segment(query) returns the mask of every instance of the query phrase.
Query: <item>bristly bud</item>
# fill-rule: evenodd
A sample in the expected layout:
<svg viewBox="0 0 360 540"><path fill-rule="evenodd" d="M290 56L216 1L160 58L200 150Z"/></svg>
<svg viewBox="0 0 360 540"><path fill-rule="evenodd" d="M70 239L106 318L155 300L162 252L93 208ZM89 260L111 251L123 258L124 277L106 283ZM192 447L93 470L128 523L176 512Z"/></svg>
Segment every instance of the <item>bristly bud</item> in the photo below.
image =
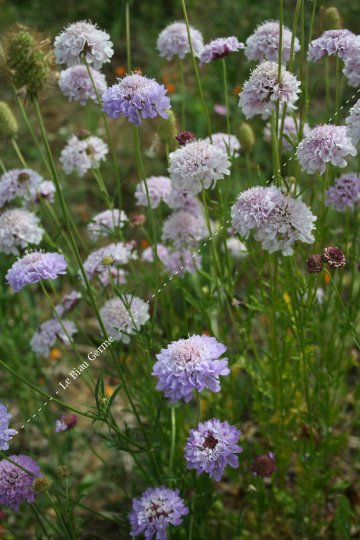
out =
<svg viewBox="0 0 360 540"><path fill-rule="evenodd" d="M42 476L35 479L33 486L34 490L38 493L42 493L48 491L52 485L53 483L51 480L46 477Z"/></svg>
<svg viewBox="0 0 360 540"><path fill-rule="evenodd" d="M323 264L322 255L320 254L314 254L309 257L306 262L306 270L310 273L320 273L323 269Z"/></svg>
<svg viewBox="0 0 360 540"><path fill-rule="evenodd" d="M342 22L340 14L337 8L333 6L326 8L323 6L321 6L320 11L321 30L324 32L328 30L335 30L342 29Z"/></svg>
<svg viewBox="0 0 360 540"><path fill-rule="evenodd" d="M53 65L53 55L50 40L41 36L32 30L22 25L17 25L8 35L5 41L4 52L5 70L12 83L18 91L24 91L27 98L32 100L38 97L44 90L49 81Z"/></svg>
<svg viewBox="0 0 360 540"><path fill-rule="evenodd" d="M180 131L176 137L176 141L177 140L180 146L183 146L189 142L192 142L196 140L196 138L194 134L190 131Z"/></svg>
<svg viewBox="0 0 360 540"><path fill-rule="evenodd" d="M330 247L332 246L325 248L322 253L322 257L323 261L333 268L339 268L344 267L346 263L346 259L344 254L340 248L336 247Z"/></svg>
<svg viewBox="0 0 360 540"><path fill-rule="evenodd" d="M162 142L166 143L168 145L169 151L175 150L177 146L176 143L176 136L178 132L177 120L174 113L171 109L166 111L169 118L165 119L159 116L156 120L155 124L156 126L156 130Z"/></svg>
<svg viewBox="0 0 360 540"><path fill-rule="evenodd" d="M242 149L246 152L250 152L253 148L255 144L255 135L253 130L249 123L243 122L240 126L238 132L238 136L240 143Z"/></svg>
<svg viewBox="0 0 360 540"><path fill-rule="evenodd" d="M130 220L130 226L133 228L138 228L143 226L146 220L146 219L145 215L141 214L135 214L137 215L133 215Z"/></svg>
<svg viewBox="0 0 360 540"><path fill-rule="evenodd" d="M0 135L5 138L11 138L17 135L18 130L18 126L17 121L7 103L3 102L0 102Z"/></svg>
<svg viewBox="0 0 360 540"><path fill-rule="evenodd" d="M22 182L26 182L30 179L30 175L29 174L25 172L21 172L18 176L18 181L22 183Z"/></svg>
<svg viewBox="0 0 360 540"><path fill-rule="evenodd" d="M262 478L270 477L276 472L275 455L271 452L263 455L257 456L254 460L252 466L252 472L254 476L258 476Z"/></svg>
<svg viewBox="0 0 360 540"><path fill-rule="evenodd" d="M69 476L69 470L67 466L57 466L55 470L55 474L60 478L65 478Z"/></svg>
<svg viewBox="0 0 360 540"><path fill-rule="evenodd" d="M77 134L77 138L80 140L85 140L91 136L91 132L85 129L80 129Z"/></svg>

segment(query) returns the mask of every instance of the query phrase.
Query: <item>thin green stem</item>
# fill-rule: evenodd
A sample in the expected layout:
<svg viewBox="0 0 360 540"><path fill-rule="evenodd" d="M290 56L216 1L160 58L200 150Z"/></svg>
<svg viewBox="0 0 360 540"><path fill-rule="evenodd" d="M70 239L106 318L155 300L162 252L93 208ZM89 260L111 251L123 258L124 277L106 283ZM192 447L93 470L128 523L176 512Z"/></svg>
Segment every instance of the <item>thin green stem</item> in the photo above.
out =
<svg viewBox="0 0 360 540"><path fill-rule="evenodd" d="M184 63L182 59L179 59L179 70L180 76L181 98L181 130L186 130L186 99L185 90L184 69Z"/></svg>
<svg viewBox="0 0 360 540"><path fill-rule="evenodd" d="M126 40L126 45L127 67L127 71L129 75L132 69L131 64L131 39L130 18L130 0L126 0L125 18Z"/></svg>
<svg viewBox="0 0 360 540"><path fill-rule="evenodd" d="M169 471L169 478L171 479L173 471L173 466L175 450L176 436L176 411L174 407L171 407L171 446L170 450Z"/></svg>
<svg viewBox="0 0 360 540"><path fill-rule="evenodd" d="M226 60L224 57L222 60L223 73L224 93L225 97L226 115L226 120L228 139L228 143L229 147L228 149L228 153L230 153L230 120L229 101L228 90L227 77L227 73Z"/></svg>

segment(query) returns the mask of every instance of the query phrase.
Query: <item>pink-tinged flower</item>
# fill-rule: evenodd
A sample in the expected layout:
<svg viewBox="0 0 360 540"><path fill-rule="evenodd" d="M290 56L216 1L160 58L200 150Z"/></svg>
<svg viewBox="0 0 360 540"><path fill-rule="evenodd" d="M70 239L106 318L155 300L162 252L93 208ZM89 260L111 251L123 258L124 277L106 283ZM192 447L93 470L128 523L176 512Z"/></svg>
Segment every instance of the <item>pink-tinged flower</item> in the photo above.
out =
<svg viewBox="0 0 360 540"><path fill-rule="evenodd" d="M61 414L60 419L56 420L55 431L56 432L62 432L69 431L75 427L78 421L78 418L76 414L68 414L66 415L62 415Z"/></svg>
<svg viewBox="0 0 360 540"><path fill-rule="evenodd" d="M310 256L309 256L306 262L306 269L308 273L320 273L323 269L324 263L323 265L322 255L320 254L314 254Z"/></svg>
<svg viewBox="0 0 360 540"><path fill-rule="evenodd" d="M187 273L192 273L196 272L196 268L201 268L201 258L197 252L193 253L189 250L185 249L174 250L170 250L162 244L157 244L157 255L167 272L172 275L181 277ZM142 254L142 260L148 262L153 262L154 259L152 247L147 247Z"/></svg>
<svg viewBox="0 0 360 540"><path fill-rule="evenodd" d="M175 55L182 60L190 51L189 40L186 25L184 22L174 22L166 27L159 35L157 41L157 49L161 57L163 57L170 61ZM200 54L203 48L203 38L200 32L196 29L190 26L190 35L193 52L196 57L200 56Z"/></svg>
<svg viewBox="0 0 360 540"><path fill-rule="evenodd" d="M19 505L23 502L34 503L36 496L33 486L35 479L41 476L41 470L33 459L24 455L10 455L9 458L13 463L5 459L0 461L0 504L5 506L15 511L19 511ZM18 467L16 464L20 465L22 468ZM24 472L25 469L30 472Z"/></svg>
<svg viewBox="0 0 360 540"><path fill-rule="evenodd" d="M215 112L221 116L225 116L227 115L227 111L226 106L225 106L221 104L215 104L214 107L214 112Z"/></svg>
<svg viewBox="0 0 360 540"><path fill-rule="evenodd" d="M198 475L204 472L216 481L220 481L227 465L233 468L238 468L239 464L237 455L244 450L237 444L239 440L241 433L235 426L230 425L227 421L221 422L217 419L212 419L198 425L197 428L191 430L185 446L185 452L184 456L187 464L188 469L195 469Z"/></svg>
<svg viewBox="0 0 360 540"><path fill-rule="evenodd" d="M353 143L356 144L360 141L360 98L353 106L350 110L345 122L347 125L347 132ZM360 49L359 52L360 55Z"/></svg>
<svg viewBox="0 0 360 540"><path fill-rule="evenodd" d="M38 328L31 340L30 345L31 350L38 356L42 357L46 357L50 354L50 349L55 343L58 338L61 342L67 345L71 343L71 338L77 331L76 325L71 321L64 318L60 324L59 320L54 318L44 322Z"/></svg>
<svg viewBox="0 0 360 540"><path fill-rule="evenodd" d="M284 121L283 127L282 146L282 152L289 152L293 151L297 147L299 140L299 134L300 124L298 119L291 115L286 115ZM269 122L264 129L264 138L267 142L271 143L272 139L272 134L271 125ZM309 133L310 129L309 125L305 122L303 126L303 136L305 136ZM281 118L279 121L279 132L278 137L280 136L281 122Z"/></svg>
<svg viewBox="0 0 360 540"><path fill-rule="evenodd" d="M146 181L147 186L149 194L150 203L152 208L157 208L161 201L167 202L168 197L170 196L171 190L171 182L168 177L160 176L150 176ZM135 196L138 206L148 206L145 183L141 181L137 186L135 193Z"/></svg>
<svg viewBox="0 0 360 540"><path fill-rule="evenodd" d="M353 51L356 46L357 40L357 36L348 30L344 29L337 30L327 30L318 38L310 42L308 52L308 61L316 62L326 56L336 55L340 58L345 61L352 56Z"/></svg>
<svg viewBox="0 0 360 540"><path fill-rule="evenodd" d="M211 142L209 137L204 140L210 143L210 141L213 145L223 150L230 156L233 158L238 157L241 149L240 143L236 135L229 134L225 133L219 132L212 134Z"/></svg>
<svg viewBox="0 0 360 540"><path fill-rule="evenodd" d="M297 157L303 170L311 174L318 172L321 174L325 173L327 163L331 163L335 166L343 168L347 166L347 162L344 158L350 155L353 156L357 155L357 151L347 133L345 126L328 125L327 124L317 126L310 131L299 144L297 150Z"/></svg>
<svg viewBox="0 0 360 540"><path fill-rule="evenodd" d="M104 237L109 236L120 229L124 227L126 222L128 222L128 218L125 213L121 210L117 209L112 209L110 210L106 210L94 216L91 220L87 227L88 232L90 237L95 240L99 237Z"/></svg>
<svg viewBox="0 0 360 540"><path fill-rule="evenodd" d="M19 255L19 249L27 248L31 245L37 245L41 242L44 232L43 228L39 227L40 219L33 213L21 208L14 208L6 210L0 214L0 253Z"/></svg>
<svg viewBox="0 0 360 540"><path fill-rule="evenodd" d="M240 193L235 204L231 209L232 223L233 228L243 237L247 238L252 229L257 229L264 224L273 210L281 199L281 193L277 188L256 186Z"/></svg>
<svg viewBox="0 0 360 540"><path fill-rule="evenodd" d="M249 60L258 61L268 60L269 61L277 62L279 57L280 27L279 21L268 21L258 26L254 33L246 39L245 55ZM290 60L290 55L292 36L292 32L285 26L283 26L282 33L282 63L286 63ZM294 53L298 52L300 48L299 40L295 37L294 44Z"/></svg>
<svg viewBox="0 0 360 540"><path fill-rule="evenodd" d="M144 533L146 540L150 540L155 536L157 540L167 540L167 535L166 530L169 525L177 526L182 523L182 517L190 512L189 511L180 495L178 490L172 490L160 485L160 487L148 488L139 499L133 499L131 512L129 514L129 519L131 526L131 536L134 537Z"/></svg>
<svg viewBox="0 0 360 540"><path fill-rule="evenodd" d="M59 87L63 95L69 99L69 101L76 101L83 105L90 99L97 103L98 102L97 95L101 96L107 87L105 76L98 71L90 67L89 68L90 73L97 91L96 95L94 87L85 65L80 64L68 68L60 73Z"/></svg>
<svg viewBox="0 0 360 540"><path fill-rule="evenodd" d="M224 58L232 53L244 48L244 44L238 41L237 37L231 36L230 37L220 38L215 39L205 45L201 52L200 57L200 65L206 64L218 59Z"/></svg>
<svg viewBox="0 0 360 540"><path fill-rule="evenodd" d="M326 196L326 205L334 207L338 211L342 212L360 202L360 176L350 173L349 174L345 174L336 179L335 185L327 189Z"/></svg>
<svg viewBox="0 0 360 540"><path fill-rule="evenodd" d="M149 304L138 297L127 294L122 299L118 297L108 300L100 310L100 315L105 327L108 336L113 336L115 341L120 341L126 344L130 343L130 336L140 329L150 318L149 311Z"/></svg>
<svg viewBox="0 0 360 540"><path fill-rule="evenodd" d="M278 71L278 63L266 61L262 63L253 70L249 79L244 85L240 93L239 105L247 119L259 114L265 117L276 109L276 103L279 102L280 106L286 104L289 111L293 110L300 91L300 83L293 74L282 67L281 78L279 82Z"/></svg>
<svg viewBox="0 0 360 540"><path fill-rule="evenodd" d="M108 152L108 146L101 138L94 136L90 136L84 139L80 139L76 136L73 136L68 140L66 145L61 152L59 161L61 163L66 174L70 174L74 172L80 177L83 177L89 170L99 168L101 161L105 161L106 156Z"/></svg>
<svg viewBox="0 0 360 540"><path fill-rule="evenodd" d="M55 309L58 316L61 317L66 313L72 310L80 300L82 297L81 293L80 293L76 291L70 291L69 293L65 294L62 298L60 303L55 305Z"/></svg>
<svg viewBox="0 0 360 540"><path fill-rule="evenodd" d="M276 471L275 456L271 451L266 454L260 455L255 458L252 465L252 472L254 476L258 476L262 478L271 477Z"/></svg>
<svg viewBox="0 0 360 540"><path fill-rule="evenodd" d="M324 249L322 253L322 257L323 261L331 267L337 269L346 266L346 259L344 254L340 248L336 247L329 246Z"/></svg>
<svg viewBox="0 0 360 540"><path fill-rule="evenodd" d="M228 358L220 358L227 348L213 337L205 335L194 335L186 339L180 339L171 343L156 356L157 360L153 368L152 374L158 379L156 388L164 393L165 397L173 403L182 399L186 402L190 401L195 390L201 392L207 389L218 393L221 389L219 377L229 375Z"/></svg>
<svg viewBox="0 0 360 540"><path fill-rule="evenodd" d="M189 142L192 142L196 140L196 138L194 134L190 131L180 131L176 137L175 137L179 144L179 146L183 146Z"/></svg>
<svg viewBox="0 0 360 540"><path fill-rule="evenodd" d="M18 259L7 272L6 279L10 286L17 292L27 285L48 279L56 279L58 276L66 273L67 263L65 260L64 256L56 252L48 253L40 251L34 251L24 255L23 257Z"/></svg>
<svg viewBox="0 0 360 540"><path fill-rule="evenodd" d="M79 21L68 26L55 38L54 49L57 64L65 64L69 67L81 63L81 55L84 54L88 63L95 69L100 70L103 64L109 62L113 54L113 46L109 34L101 30L95 25L87 21Z"/></svg>
<svg viewBox="0 0 360 540"><path fill-rule="evenodd" d="M175 247L180 249L187 248L196 247L199 241L207 236L207 231L204 218L200 215L195 215L189 212L182 210L172 213L166 220L163 225L162 238L163 241L170 241Z"/></svg>
<svg viewBox="0 0 360 540"><path fill-rule="evenodd" d="M136 126L141 126L143 119L154 118L159 115L163 118L168 119L167 111L171 106L169 97L166 95L167 91L164 85L161 85L154 80L136 73L128 74L116 84L108 88L102 95L103 109L110 118L115 118L124 117Z"/></svg>

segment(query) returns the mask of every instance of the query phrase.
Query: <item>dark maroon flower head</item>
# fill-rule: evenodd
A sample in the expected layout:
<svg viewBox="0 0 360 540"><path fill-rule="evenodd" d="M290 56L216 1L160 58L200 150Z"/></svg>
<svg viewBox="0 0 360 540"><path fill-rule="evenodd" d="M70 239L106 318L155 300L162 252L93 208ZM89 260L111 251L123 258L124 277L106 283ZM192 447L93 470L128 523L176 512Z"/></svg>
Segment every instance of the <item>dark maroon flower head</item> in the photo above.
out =
<svg viewBox="0 0 360 540"><path fill-rule="evenodd" d="M271 451L269 453L257 456L254 460L252 466L252 472L254 476L258 476L262 478L271 477L276 471L275 456Z"/></svg>
<svg viewBox="0 0 360 540"><path fill-rule="evenodd" d="M331 247L331 246L325 248L322 253L322 257L323 261L333 268L339 268L344 267L346 263L346 259L344 254L340 248L336 247Z"/></svg>
<svg viewBox="0 0 360 540"><path fill-rule="evenodd" d="M69 414L65 415L61 415L59 420L56 421L56 424L55 431L58 432L68 431L72 429L77 423L78 419L76 414Z"/></svg>
<svg viewBox="0 0 360 540"><path fill-rule="evenodd" d="M306 262L306 268L309 273L319 273L321 272L323 268L323 264L322 255L320 254L314 254L309 257Z"/></svg>
<svg viewBox="0 0 360 540"><path fill-rule="evenodd" d="M176 137L176 139L181 147L190 142L192 142L196 140L196 139L195 135L190 131L181 131Z"/></svg>

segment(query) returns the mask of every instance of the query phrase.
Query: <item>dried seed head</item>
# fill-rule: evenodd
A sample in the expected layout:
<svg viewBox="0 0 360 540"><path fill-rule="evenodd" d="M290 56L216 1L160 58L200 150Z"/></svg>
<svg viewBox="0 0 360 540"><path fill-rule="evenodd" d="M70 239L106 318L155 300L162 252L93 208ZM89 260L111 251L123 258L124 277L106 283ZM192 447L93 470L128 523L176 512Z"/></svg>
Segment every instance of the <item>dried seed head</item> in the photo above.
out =
<svg viewBox="0 0 360 540"><path fill-rule="evenodd" d="M41 476L43 477L36 478L33 485L34 490L38 493L42 493L48 491L51 486L52 486L53 482L49 479L47 477Z"/></svg>
<svg viewBox="0 0 360 540"><path fill-rule="evenodd" d="M333 6L326 8L323 5L320 9L320 14L321 28L323 32L329 30L335 30L342 29L342 20L339 12L337 8Z"/></svg>
<svg viewBox="0 0 360 540"><path fill-rule="evenodd" d="M77 134L77 138L80 140L85 140L91 136L91 132L85 129L80 129Z"/></svg>
<svg viewBox="0 0 360 540"><path fill-rule="evenodd" d="M323 264L322 255L320 254L314 254L309 257L306 262L306 268L309 273L319 273L321 272L323 268Z"/></svg>
<svg viewBox="0 0 360 540"><path fill-rule="evenodd" d="M271 452L263 455L257 456L254 460L252 466L252 471L254 476L260 476L261 478L270 477L276 472L275 455Z"/></svg>
<svg viewBox="0 0 360 540"><path fill-rule="evenodd" d="M55 470L55 474L60 478L65 478L69 476L69 470L67 466L57 466Z"/></svg>
<svg viewBox="0 0 360 540"><path fill-rule="evenodd" d="M190 131L180 131L176 137L176 141L177 140L180 146L183 146L189 142L191 142L195 141L196 138L194 134Z"/></svg>
<svg viewBox="0 0 360 540"><path fill-rule="evenodd" d="M0 135L6 138L10 138L16 136L18 129L18 125L15 117L12 112L7 103L3 102L0 102Z"/></svg>
<svg viewBox="0 0 360 540"><path fill-rule="evenodd" d="M255 135L253 130L249 123L243 122L240 126L238 132L238 136L240 143L241 146L244 151L247 152L251 151L255 144Z"/></svg>
<svg viewBox="0 0 360 540"><path fill-rule="evenodd" d="M332 246L328 247L323 250L322 257L323 261L333 268L339 268L344 267L346 263L346 259L344 254L340 248L336 247L330 247Z"/></svg>

